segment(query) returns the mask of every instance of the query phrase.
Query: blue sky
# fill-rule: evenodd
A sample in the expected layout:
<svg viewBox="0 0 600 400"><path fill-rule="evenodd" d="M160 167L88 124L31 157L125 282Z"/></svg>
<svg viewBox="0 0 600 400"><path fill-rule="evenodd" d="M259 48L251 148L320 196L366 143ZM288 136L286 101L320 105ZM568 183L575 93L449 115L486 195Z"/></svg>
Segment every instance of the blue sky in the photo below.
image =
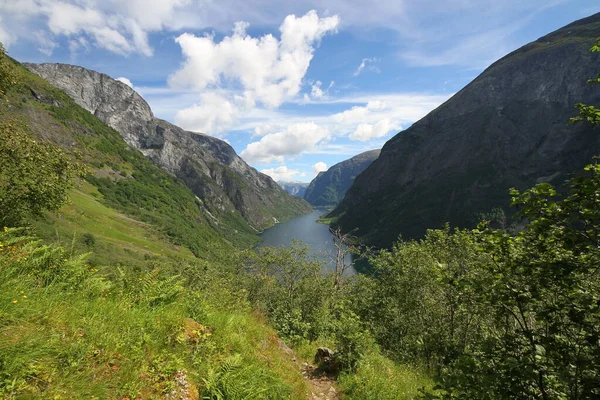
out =
<svg viewBox="0 0 600 400"><path fill-rule="evenodd" d="M388 139L428 113L467 84L495 60L525 44L578 19L600 12L598 0L400 0L390 1L347 0L245 1L223 0L0 0L0 38L10 55L21 61L74 63L121 79L134 87L150 104L156 116L188 129L226 139L249 164L279 180L309 181L321 170L361 152L381 147Z"/></svg>

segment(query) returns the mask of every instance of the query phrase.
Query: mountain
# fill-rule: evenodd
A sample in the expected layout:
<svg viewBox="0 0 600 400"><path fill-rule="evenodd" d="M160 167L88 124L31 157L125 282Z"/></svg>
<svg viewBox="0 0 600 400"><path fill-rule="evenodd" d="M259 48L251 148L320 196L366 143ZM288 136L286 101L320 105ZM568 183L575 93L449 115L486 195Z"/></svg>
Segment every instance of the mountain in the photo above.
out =
<svg viewBox="0 0 600 400"><path fill-rule="evenodd" d="M380 154L380 150L372 150L363 153L334 165L324 172L320 172L312 181L306 191L304 199L314 206L319 207L331 207L337 205L344 197L356 177L366 169Z"/></svg>
<svg viewBox="0 0 600 400"><path fill-rule="evenodd" d="M132 88L106 75L77 66L62 64L25 64L26 67L66 93L79 105L119 132L128 145L140 151L156 165L184 181L199 199L217 224L239 213L251 228L257 231L270 227L276 222L309 212L310 208L306 202L285 192L270 178L246 164L226 142L205 134L186 131L168 122L155 117L146 101Z"/></svg>
<svg viewBox="0 0 600 400"><path fill-rule="evenodd" d="M478 215L509 204L509 188L525 189L536 183L545 182L560 184L573 172L581 168L600 152L600 133L586 124L566 125L569 118L577 115L574 103L600 104L600 88L585 82L600 73L600 54L589 51L600 31L600 13L578 21L522 47L494 63L472 82L445 103L406 130L398 134L385 144L378 159L358 177L342 202L331 214L345 231L355 228L365 242L387 248L401 235L405 238L421 237L428 228L439 228L446 222L459 227L474 226Z"/></svg>
<svg viewBox="0 0 600 400"><path fill-rule="evenodd" d="M290 182L280 181L276 183L278 183L285 191L294 196L298 197L303 198L309 183L305 182Z"/></svg>

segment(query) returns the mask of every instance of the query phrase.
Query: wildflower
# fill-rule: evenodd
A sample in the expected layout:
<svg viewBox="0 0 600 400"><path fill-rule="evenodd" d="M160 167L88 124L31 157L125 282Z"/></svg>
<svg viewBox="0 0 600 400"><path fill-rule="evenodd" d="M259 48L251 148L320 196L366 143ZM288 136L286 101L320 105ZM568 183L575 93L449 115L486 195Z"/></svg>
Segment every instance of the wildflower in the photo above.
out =
<svg viewBox="0 0 600 400"><path fill-rule="evenodd" d="M23 299L27 299L28 297L25 295L22 296Z"/></svg>
<svg viewBox="0 0 600 400"><path fill-rule="evenodd" d="M17 299L13 299L12 302L13 304L17 304L18 302L18 300Z"/></svg>
<svg viewBox="0 0 600 400"><path fill-rule="evenodd" d="M4 232L8 232L8 227L5 226L3 229L4 229Z"/></svg>

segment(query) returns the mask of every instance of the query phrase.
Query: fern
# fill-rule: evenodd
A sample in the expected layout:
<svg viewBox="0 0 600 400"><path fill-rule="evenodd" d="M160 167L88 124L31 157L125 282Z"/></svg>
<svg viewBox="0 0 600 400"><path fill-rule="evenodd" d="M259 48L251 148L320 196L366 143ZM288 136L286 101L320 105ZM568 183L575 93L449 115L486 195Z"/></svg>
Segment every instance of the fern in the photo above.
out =
<svg viewBox="0 0 600 400"><path fill-rule="evenodd" d="M244 368L244 363L240 354L235 354L226 358L224 362L217 371L211 369L206 378L202 378L205 386L203 400L241 400L264 399L267 388L256 385L256 371L252 371L248 367Z"/></svg>

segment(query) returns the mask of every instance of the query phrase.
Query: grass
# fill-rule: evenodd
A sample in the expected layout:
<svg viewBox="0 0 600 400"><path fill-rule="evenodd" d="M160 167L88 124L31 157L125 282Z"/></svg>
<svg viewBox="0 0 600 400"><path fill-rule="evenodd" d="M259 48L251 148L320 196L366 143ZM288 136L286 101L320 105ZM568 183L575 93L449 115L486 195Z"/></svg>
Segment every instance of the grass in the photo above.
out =
<svg viewBox="0 0 600 400"><path fill-rule="evenodd" d="M23 231L11 229L0 233L0 319L0 397L68 399L74 398L143 399L164 398L166 394L189 392L191 396L213 398L223 393L228 399L256 398L273 399L286 398L299 399L306 398L306 386L298 369L280 350L275 332L267 326L261 317L252 313L242 297L233 296L233 290L214 284L201 290L191 290L183 286L181 280L170 273L121 271L110 278L85 263L85 258L69 256L65 249L18 237Z"/></svg>
<svg viewBox="0 0 600 400"><path fill-rule="evenodd" d="M259 241L255 233L241 216L220 215L214 210L209 210L219 221L214 221L206 209L180 179L175 178L153 164L137 150L130 148L116 131L79 106L68 96L15 62L14 66L21 76L21 84L9 91L8 102L0 104L0 117L11 117L23 122L34 137L55 143L62 147L79 152L91 171L88 181L103 194L96 199L106 206L135 219L152 225L167 241L181 248L185 247L201 258L210 258L236 246L244 248L251 247ZM63 224L61 233L71 236L76 232L67 230ZM149 252L158 253L158 249L148 246ZM74 205L75 209L83 203L78 201ZM40 232L56 234L47 229ZM133 258L125 255L126 260Z"/></svg>
<svg viewBox="0 0 600 400"><path fill-rule="evenodd" d="M408 400L416 398L422 388L432 391L433 381L425 374L421 373L412 366L398 365L376 352L367 355L360 363L356 373L344 373L339 378L339 386L344 394L343 398L347 400Z"/></svg>
<svg viewBox="0 0 600 400"><path fill-rule="evenodd" d="M79 187L71 192L70 201L57 214L49 214L46 218L37 220L33 224L36 231L41 237L49 238L50 242L63 245L75 253L93 251L88 263L92 265L109 265L122 264L137 265L145 262L148 258L191 259L195 258L192 252L184 246L176 246L169 242L167 237L159 232L152 225L137 221L102 204L102 196L93 185L83 182ZM93 237L91 241L89 234Z"/></svg>

